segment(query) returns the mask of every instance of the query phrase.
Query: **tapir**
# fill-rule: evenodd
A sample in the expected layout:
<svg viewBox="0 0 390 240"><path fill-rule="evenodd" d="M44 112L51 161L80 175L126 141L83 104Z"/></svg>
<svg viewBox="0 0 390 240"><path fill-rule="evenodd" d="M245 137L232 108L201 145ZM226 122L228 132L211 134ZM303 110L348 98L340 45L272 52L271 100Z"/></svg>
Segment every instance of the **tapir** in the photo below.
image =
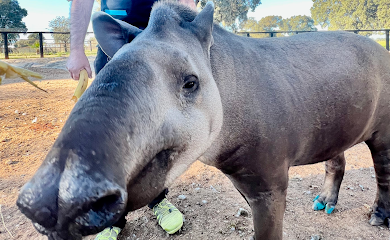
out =
<svg viewBox="0 0 390 240"><path fill-rule="evenodd" d="M22 188L17 201L18 207L33 223L37 230L53 239L79 239L83 236L96 233L113 224L122 216L149 203L198 159L221 170L228 177L250 206L253 215L255 239L282 239L283 216L286 205L289 167L326 161L325 183L314 204L314 209L324 209L330 213L336 205L345 165L344 151L356 144L364 141L371 151L376 172L377 192L370 221L370 225L382 225L390 214L390 54L381 46L368 38L345 32L322 32L301 34L289 37L258 39L239 36L225 30L213 21L214 6L210 1L199 14L176 2L165 1L154 4L147 29L142 30L115 19L102 12L95 13L93 17L95 35L101 47L110 59L75 106L50 151L32 179Z"/></svg>

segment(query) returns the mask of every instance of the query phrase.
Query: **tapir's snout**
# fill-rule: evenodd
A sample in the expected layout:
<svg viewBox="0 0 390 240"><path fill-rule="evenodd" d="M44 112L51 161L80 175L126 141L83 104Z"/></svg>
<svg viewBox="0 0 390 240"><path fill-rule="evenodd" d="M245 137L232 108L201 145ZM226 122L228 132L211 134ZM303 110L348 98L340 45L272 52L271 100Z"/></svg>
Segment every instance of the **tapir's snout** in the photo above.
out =
<svg viewBox="0 0 390 240"><path fill-rule="evenodd" d="M30 182L23 187L18 197L17 204L22 213L32 220L37 230L43 234L48 235L50 239L81 239L81 236L89 235L97 232L115 223L125 211L127 199L127 193L125 189L112 181L107 179L97 172L91 175L83 171L74 171L74 169L65 169L62 173L54 169L52 165L46 165L40 169Z"/></svg>

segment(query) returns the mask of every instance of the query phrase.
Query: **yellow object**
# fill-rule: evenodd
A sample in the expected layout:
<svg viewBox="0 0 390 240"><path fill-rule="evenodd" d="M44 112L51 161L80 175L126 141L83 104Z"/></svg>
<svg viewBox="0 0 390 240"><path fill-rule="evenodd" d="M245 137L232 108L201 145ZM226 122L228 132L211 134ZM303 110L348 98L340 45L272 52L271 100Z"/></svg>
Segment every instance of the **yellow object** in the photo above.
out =
<svg viewBox="0 0 390 240"><path fill-rule="evenodd" d="M47 91L39 87L33 82L28 78L31 77L40 79L44 78L39 74L22 68L12 66L4 62L0 61L0 84L1 86L2 79L5 78L15 78L19 77L21 78L35 87L42 91L47 92Z"/></svg>
<svg viewBox="0 0 390 240"><path fill-rule="evenodd" d="M73 96L72 99L72 101L73 99L76 103L86 89L88 84L88 74L86 70L84 69L80 71L80 74L79 81Z"/></svg>

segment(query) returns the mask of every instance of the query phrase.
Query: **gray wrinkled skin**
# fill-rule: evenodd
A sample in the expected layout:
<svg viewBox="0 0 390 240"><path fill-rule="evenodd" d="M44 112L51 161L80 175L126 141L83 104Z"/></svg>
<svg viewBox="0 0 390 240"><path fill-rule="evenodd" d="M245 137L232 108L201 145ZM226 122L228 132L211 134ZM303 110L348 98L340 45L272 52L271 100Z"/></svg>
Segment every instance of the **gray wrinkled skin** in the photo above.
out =
<svg viewBox="0 0 390 240"><path fill-rule="evenodd" d="M154 6L148 28L142 31L102 13L96 13L93 20L96 36L102 48L112 59L103 69L75 106L59 136L36 175L22 189L17 203L22 212L33 221L37 229L51 239L79 239L85 235L96 233L116 222L123 214L146 205L167 187L197 159L218 168L228 176L252 208L256 239L282 239L282 227L289 166L327 161L327 173L324 187L319 200L335 205L344 171L343 151L364 140L372 151L378 184L377 195L371 220L371 225L381 225L390 215L390 115L389 111L390 93L390 55L380 46L367 38L344 32L308 33L286 38L268 39L251 39L234 35L213 24L213 5L209 4L198 15L187 8L172 2L162 2Z"/></svg>

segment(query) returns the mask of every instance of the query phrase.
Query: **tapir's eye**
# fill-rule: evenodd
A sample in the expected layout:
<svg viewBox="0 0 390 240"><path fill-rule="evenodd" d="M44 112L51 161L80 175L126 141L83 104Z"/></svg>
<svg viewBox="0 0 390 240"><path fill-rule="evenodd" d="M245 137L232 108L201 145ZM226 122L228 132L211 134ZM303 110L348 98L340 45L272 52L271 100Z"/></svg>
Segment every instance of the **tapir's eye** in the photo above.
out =
<svg viewBox="0 0 390 240"><path fill-rule="evenodd" d="M199 84L199 81L197 77L193 75L191 75L186 77L184 82L183 89L188 93L194 92L198 88Z"/></svg>
<svg viewBox="0 0 390 240"><path fill-rule="evenodd" d="M195 86L195 82L193 81L191 81L187 83L184 85L184 88L188 88L186 89L193 88Z"/></svg>

